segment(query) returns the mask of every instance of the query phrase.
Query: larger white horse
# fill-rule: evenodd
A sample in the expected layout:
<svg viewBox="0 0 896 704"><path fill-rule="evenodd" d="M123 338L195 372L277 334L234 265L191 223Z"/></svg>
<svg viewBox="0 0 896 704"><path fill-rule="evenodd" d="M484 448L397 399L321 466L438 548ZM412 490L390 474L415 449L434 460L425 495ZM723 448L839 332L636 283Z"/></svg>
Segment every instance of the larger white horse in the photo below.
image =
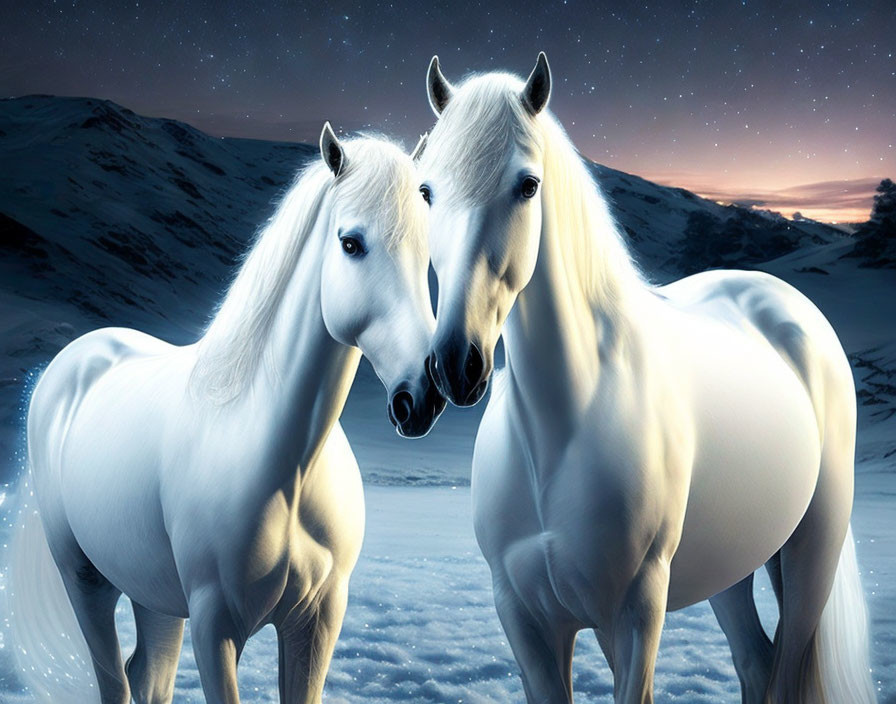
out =
<svg viewBox="0 0 896 704"><path fill-rule="evenodd" d="M429 101L439 117L421 159L423 197L431 204L430 248L440 287L431 369L443 393L459 406L475 403L485 392L496 342L502 332L508 363L496 381L475 442L472 488L476 536L492 571L496 606L532 703L572 701L571 662L576 631L592 627L614 674L616 702L652 702L654 666L665 613L710 597L730 642L746 702L856 704L875 700L868 667L866 617L850 529L856 412L851 370L833 329L812 303L784 282L758 272L711 271L659 288L649 286L634 267L602 196L561 127L546 109L552 79L543 53L526 83L504 73L474 76L455 89L446 81L435 58L428 73ZM751 598L752 573L767 563L782 611L773 645L764 633Z"/></svg>
<svg viewBox="0 0 896 704"><path fill-rule="evenodd" d="M322 160L304 169L251 251L202 340L180 348L130 329L102 329L73 341L50 363L33 392L27 424L28 451L39 513L29 513L14 540L12 611L17 656L33 692L54 704L79 704L95 697L73 670L78 633L61 633L69 599L87 644L102 704L156 704L171 702L185 618L189 617L192 643L206 700L211 704L238 703L237 663L246 640L265 624L274 624L278 633L280 702L291 704L318 702L346 606L349 577L359 553L364 529L364 500L357 464L338 420L363 350L390 393L389 415L402 436L426 434L445 404L424 370L434 324L427 283L426 212L411 159L392 144L364 137L341 144L326 124L321 139ZM115 605L123 591L133 601L138 646L126 665L122 661L114 623ZM47 542L61 580L46 555Z"/></svg>

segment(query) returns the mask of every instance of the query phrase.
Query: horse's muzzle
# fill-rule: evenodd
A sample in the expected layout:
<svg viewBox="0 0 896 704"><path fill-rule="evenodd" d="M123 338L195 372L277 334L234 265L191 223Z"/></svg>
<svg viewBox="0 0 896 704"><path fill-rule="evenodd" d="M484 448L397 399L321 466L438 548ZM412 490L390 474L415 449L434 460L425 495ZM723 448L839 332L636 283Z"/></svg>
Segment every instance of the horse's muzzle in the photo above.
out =
<svg viewBox="0 0 896 704"><path fill-rule="evenodd" d="M388 416L400 436L407 438L418 438L426 435L435 423L447 404L431 377L427 368L415 388L410 384L402 384L392 393L388 406Z"/></svg>
<svg viewBox="0 0 896 704"><path fill-rule="evenodd" d="M492 364L486 361L481 351L474 343L458 338L452 338L438 346L427 359L427 370L442 394L455 405L463 407L474 405L484 396L492 370Z"/></svg>

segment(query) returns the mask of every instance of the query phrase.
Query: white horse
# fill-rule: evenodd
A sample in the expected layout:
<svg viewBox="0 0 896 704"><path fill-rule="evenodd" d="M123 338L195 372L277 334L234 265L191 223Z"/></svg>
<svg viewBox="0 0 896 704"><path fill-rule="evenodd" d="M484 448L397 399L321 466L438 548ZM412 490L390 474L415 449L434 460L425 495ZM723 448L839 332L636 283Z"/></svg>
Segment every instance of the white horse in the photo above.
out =
<svg viewBox="0 0 896 704"><path fill-rule="evenodd" d="M393 145L367 137L340 143L326 124L321 137L322 160L304 169L250 252L201 341L181 348L130 329L100 329L71 342L50 364L34 389L27 421L28 451L39 513L27 516L16 542L12 567L15 650L32 691L55 704L87 701L91 696L67 670L75 663L72 640L57 627L68 608L63 585L87 644L102 704L171 702L185 618L189 617L193 647L206 700L212 704L238 703L237 663L247 639L266 624L274 624L278 633L280 702L292 704L318 702L345 610L349 577L359 555L364 527L364 502L358 466L338 421L363 350L390 393L389 415L402 436L426 434L446 404L428 377L424 366L434 324L427 283L426 212L411 159ZM122 662L113 615L121 592L131 597L137 628L137 648L126 664ZM47 542L58 571L38 559Z"/></svg>
<svg viewBox="0 0 896 704"><path fill-rule="evenodd" d="M476 536L492 572L496 607L521 671L529 702L571 702L571 662L576 631L592 627L613 672L616 702L652 702L653 673L665 613L710 597L730 642L746 702L856 704L875 700L868 667L866 617L849 523L852 502L856 407L850 366L831 326L807 299L779 279L757 272L711 271L658 288L648 285L633 264L601 194L557 121L546 110L552 78L543 53L526 83L504 73L474 76L455 89L445 80L434 57L428 76L429 101L439 117L421 159L422 195L431 206L430 249L440 287L431 371L443 393L458 406L474 404L485 392L497 339L503 332L507 368L496 381L475 444L472 487ZM762 630L751 595L752 573L767 563L780 604L780 621L773 645Z"/></svg>

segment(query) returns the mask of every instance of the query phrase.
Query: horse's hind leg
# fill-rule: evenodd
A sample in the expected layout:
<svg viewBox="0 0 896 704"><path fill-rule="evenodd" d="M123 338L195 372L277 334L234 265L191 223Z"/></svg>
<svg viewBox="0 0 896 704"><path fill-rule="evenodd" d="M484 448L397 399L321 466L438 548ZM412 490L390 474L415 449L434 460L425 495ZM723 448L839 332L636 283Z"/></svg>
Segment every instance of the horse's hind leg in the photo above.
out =
<svg viewBox="0 0 896 704"><path fill-rule="evenodd" d="M825 703L821 687L821 676L816 659L814 645L815 634L830 593L847 529L852 502L852 461L848 461L849 472L832 465L831 453L825 452L817 486L807 512L780 552L780 565L783 596L781 615L775 642L775 653L768 701L774 704Z"/></svg>
<svg viewBox="0 0 896 704"><path fill-rule="evenodd" d="M173 700L175 679L183 637L184 619L160 614L149 610L134 602L133 607L137 633L137 644L134 652L128 660L125 667L132 695L136 704L169 704Z"/></svg>
<svg viewBox="0 0 896 704"><path fill-rule="evenodd" d="M777 601L779 613L783 607L783 586L781 568L780 552L776 553L766 562L765 567Z"/></svg>
<svg viewBox="0 0 896 704"><path fill-rule="evenodd" d="M78 547L75 557L57 562L68 595L91 655L102 704L130 704L130 693L122 661L119 643L115 626L114 613L121 592L102 576Z"/></svg>
<svg viewBox="0 0 896 704"><path fill-rule="evenodd" d="M709 601L730 646L733 661L741 686L742 704L762 704L769 682L773 658L773 646L763 628L757 612L753 594L753 573L743 580L714 596Z"/></svg>

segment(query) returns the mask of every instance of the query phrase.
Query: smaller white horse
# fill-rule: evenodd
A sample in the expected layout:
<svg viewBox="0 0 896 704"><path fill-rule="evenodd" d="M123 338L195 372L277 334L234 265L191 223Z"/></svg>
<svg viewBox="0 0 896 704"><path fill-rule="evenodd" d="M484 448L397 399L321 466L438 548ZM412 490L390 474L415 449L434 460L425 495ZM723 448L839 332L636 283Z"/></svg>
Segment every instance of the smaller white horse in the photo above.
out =
<svg viewBox="0 0 896 704"><path fill-rule="evenodd" d="M15 650L31 690L54 704L89 701L84 677L72 672L78 635L60 627L69 612L63 584L89 651L102 704L160 704L172 700L185 618L189 617L192 643L206 700L211 704L238 703L237 664L247 638L268 623L278 634L280 702L291 704L318 702L346 607L349 576L359 555L364 527L364 502L358 466L338 421L363 350L390 393L389 415L401 436L426 434L446 404L426 374L424 362L434 324L427 283L426 213L411 158L389 143L365 137L340 144L327 123L320 138L323 161L305 168L251 251L202 340L180 348L130 329L100 329L71 342L50 364L33 391L27 425L29 461L40 514L29 513L14 539L12 603ZM122 661L114 623L115 606L122 592L132 598L138 646L126 665Z"/></svg>
<svg viewBox="0 0 896 704"><path fill-rule="evenodd" d="M633 265L604 200L558 122L546 109L552 79L543 53L526 83L506 74L476 75L454 89L433 60L428 77L430 103L439 117L421 161L423 199L431 204L430 246L440 286L431 370L444 395L461 406L477 402L486 388L497 337L503 335L508 364L495 385L479 429L473 459L472 494L476 536L492 572L496 605L531 703L572 701L572 650L578 629L593 628L614 675L616 702L636 704L652 701L654 666L665 612L709 597L730 644L748 704L864 704L875 699L868 668L865 612L849 521L852 502L856 411L851 368L832 328L811 302L781 280L755 272L713 271L658 288L648 285ZM782 611L773 645L763 631L752 598L752 574L767 562Z"/></svg>

